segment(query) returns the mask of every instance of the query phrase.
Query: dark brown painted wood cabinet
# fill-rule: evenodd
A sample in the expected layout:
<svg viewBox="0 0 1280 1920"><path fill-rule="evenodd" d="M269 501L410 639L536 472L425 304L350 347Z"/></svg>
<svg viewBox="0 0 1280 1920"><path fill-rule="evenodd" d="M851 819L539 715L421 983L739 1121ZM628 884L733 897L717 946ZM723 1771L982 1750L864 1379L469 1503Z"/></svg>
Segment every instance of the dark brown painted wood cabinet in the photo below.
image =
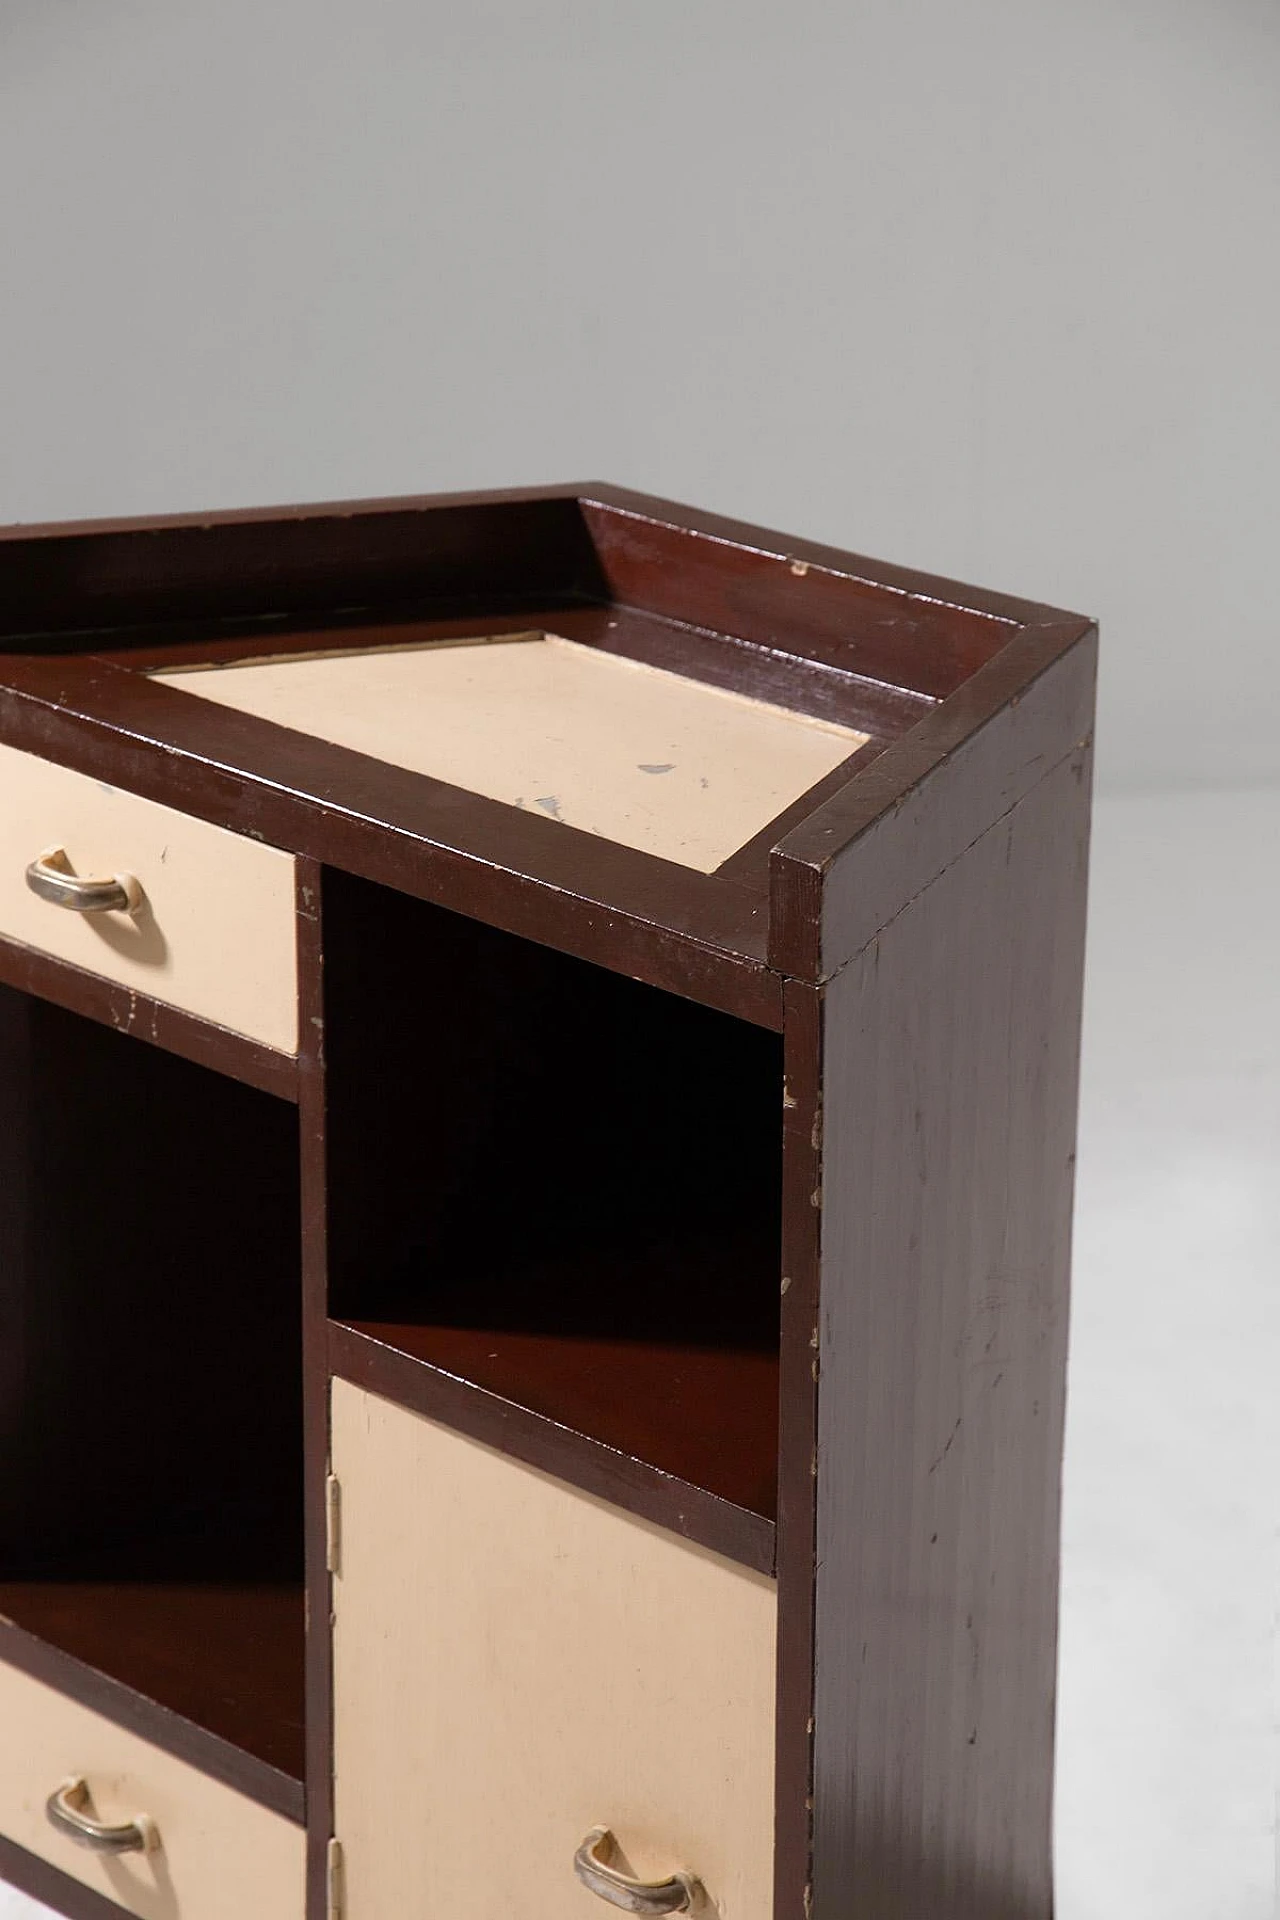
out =
<svg viewBox="0 0 1280 1920"><path fill-rule="evenodd" d="M400 1920L443 1899L457 1920L684 1909L770 1920L1049 1920L1058 1520L1096 635L1088 621L601 486L6 531L0 550L0 1872L65 1914L172 1920Z"/></svg>

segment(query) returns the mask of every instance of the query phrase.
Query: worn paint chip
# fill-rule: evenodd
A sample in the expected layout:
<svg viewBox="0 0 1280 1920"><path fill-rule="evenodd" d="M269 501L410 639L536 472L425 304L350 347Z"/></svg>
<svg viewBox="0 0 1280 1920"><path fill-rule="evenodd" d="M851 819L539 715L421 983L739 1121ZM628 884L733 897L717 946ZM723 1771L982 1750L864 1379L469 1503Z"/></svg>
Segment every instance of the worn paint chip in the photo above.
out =
<svg viewBox="0 0 1280 1920"><path fill-rule="evenodd" d="M355 648L162 670L162 678L198 696L382 761L709 874L866 743L865 732L538 630L512 636L467 635L445 641ZM637 760L636 750L668 758Z"/></svg>

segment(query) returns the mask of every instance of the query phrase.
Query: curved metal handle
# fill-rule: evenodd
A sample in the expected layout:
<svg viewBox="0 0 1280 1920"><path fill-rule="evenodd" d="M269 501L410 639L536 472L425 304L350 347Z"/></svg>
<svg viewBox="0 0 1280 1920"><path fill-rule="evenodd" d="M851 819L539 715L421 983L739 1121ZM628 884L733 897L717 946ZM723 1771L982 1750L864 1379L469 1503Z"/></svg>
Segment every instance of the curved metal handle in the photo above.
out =
<svg viewBox="0 0 1280 1920"><path fill-rule="evenodd" d="M110 911L133 911L141 904L142 890L134 875L124 873L98 878L81 878L72 873L65 849L57 847L48 849L28 865L25 871L26 884L33 893L50 903L81 913L94 913Z"/></svg>
<svg viewBox="0 0 1280 1920"><path fill-rule="evenodd" d="M581 1883L594 1893L625 1912L648 1915L692 1911L700 1901L702 1889L696 1877L684 1870L678 1870L661 1883L638 1881L607 1864L615 1849L616 1842L610 1828L599 1826L589 1832L574 1855L574 1870Z"/></svg>
<svg viewBox="0 0 1280 1920"><path fill-rule="evenodd" d="M145 1814L137 1815L130 1822L114 1825L98 1821L84 1810L89 1798L88 1783L81 1777L73 1776L63 1781L46 1801L46 1813L51 1824L81 1845L99 1852L113 1854L134 1851L150 1851L160 1844L154 1822Z"/></svg>

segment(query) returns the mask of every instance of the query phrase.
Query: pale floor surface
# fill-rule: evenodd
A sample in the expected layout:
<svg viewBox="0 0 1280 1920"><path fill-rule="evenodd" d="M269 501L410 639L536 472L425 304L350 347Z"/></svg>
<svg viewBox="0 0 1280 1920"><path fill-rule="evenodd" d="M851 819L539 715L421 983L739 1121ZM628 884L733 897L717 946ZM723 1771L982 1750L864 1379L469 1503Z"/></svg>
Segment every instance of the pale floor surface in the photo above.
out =
<svg viewBox="0 0 1280 1920"><path fill-rule="evenodd" d="M1278 1494L1280 1447L1280 893L1280 793L1117 798L1098 804L1094 856L1065 1501L1057 1842L1057 1920L1271 1920L1276 1913ZM0 1920L32 1920L43 1910L0 1887Z"/></svg>
<svg viewBox="0 0 1280 1920"><path fill-rule="evenodd" d="M1058 1920L1269 1920L1276 1914L1277 1626L1280 1567L1280 792L1112 800L1099 806L1094 850L1065 1493L1057 1825Z"/></svg>

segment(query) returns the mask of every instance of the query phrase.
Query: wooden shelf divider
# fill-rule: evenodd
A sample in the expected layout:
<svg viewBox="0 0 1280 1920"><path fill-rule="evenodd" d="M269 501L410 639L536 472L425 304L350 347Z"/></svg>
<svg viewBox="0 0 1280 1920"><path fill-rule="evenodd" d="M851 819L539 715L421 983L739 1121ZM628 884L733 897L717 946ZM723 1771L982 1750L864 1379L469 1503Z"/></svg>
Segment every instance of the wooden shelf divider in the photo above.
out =
<svg viewBox="0 0 1280 1920"><path fill-rule="evenodd" d="M262 1091L297 1103L298 1058L152 998L139 994L125 986L0 935L0 984L12 987Z"/></svg>
<svg viewBox="0 0 1280 1920"><path fill-rule="evenodd" d="M524 1334L396 1323L330 1321L328 1358L332 1372L762 1573L774 1572L775 1545L777 1355L635 1342L575 1341ZM727 1432L720 1411L732 1403L739 1411Z"/></svg>
<svg viewBox="0 0 1280 1920"><path fill-rule="evenodd" d="M6 1580L0 1583L0 1653L11 1665L62 1691L213 1777L297 1822L304 1820L303 1759L303 1676L304 1608L301 1583L242 1583Z"/></svg>

